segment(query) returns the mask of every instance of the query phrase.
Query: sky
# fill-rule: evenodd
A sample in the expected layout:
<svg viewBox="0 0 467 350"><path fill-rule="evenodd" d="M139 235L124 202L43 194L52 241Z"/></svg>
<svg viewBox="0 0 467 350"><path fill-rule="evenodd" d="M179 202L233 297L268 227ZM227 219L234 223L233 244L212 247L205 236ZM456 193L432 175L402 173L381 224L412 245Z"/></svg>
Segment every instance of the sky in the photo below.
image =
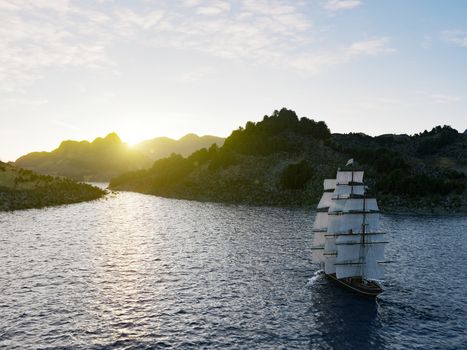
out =
<svg viewBox="0 0 467 350"><path fill-rule="evenodd" d="M362 132L372 135L391 133L413 134L438 125L450 125L462 132L467 126L467 0L295 0L151 0L0 0L0 160L8 161L32 151L51 151L64 139L91 140L114 131L129 145L158 136L178 138L189 132L225 136L249 120L257 121L283 107L295 110L298 115L325 121L333 132Z"/></svg>

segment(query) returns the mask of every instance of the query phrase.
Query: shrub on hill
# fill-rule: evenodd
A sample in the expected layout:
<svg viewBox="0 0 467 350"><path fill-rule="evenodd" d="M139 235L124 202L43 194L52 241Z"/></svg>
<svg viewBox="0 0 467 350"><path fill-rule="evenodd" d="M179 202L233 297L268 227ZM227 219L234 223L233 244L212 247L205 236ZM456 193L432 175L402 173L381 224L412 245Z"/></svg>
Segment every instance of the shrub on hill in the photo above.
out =
<svg viewBox="0 0 467 350"><path fill-rule="evenodd" d="M303 189L308 181L312 178L313 174L313 169L307 161L303 160L300 163L290 164L284 168L280 175L280 182L281 186L285 189L296 190Z"/></svg>

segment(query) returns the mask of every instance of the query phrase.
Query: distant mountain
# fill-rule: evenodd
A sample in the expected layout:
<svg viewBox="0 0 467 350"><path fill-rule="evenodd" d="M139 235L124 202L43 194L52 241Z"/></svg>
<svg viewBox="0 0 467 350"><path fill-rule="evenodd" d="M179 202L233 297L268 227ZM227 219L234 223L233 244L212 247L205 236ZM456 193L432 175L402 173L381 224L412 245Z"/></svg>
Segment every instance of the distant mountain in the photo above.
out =
<svg viewBox="0 0 467 350"><path fill-rule="evenodd" d="M160 137L144 141L135 146L135 149L139 150L151 159L155 160L167 157L174 153L179 154L183 156L187 156L199 149L209 147L213 144L217 144L220 148L224 142L225 138L207 135L201 137L195 134L190 133L177 140L165 137Z"/></svg>
<svg viewBox="0 0 467 350"><path fill-rule="evenodd" d="M19 167L33 170L41 174L45 174L57 176L62 176L81 181L105 181L124 172L132 170L141 169L150 166L151 160L139 151L131 148L125 143L122 142L118 135L114 133L110 133L104 138L96 138L93 142L83 141L63 141L58 148L50 152L33 152L21 157L15 161L15 165Z"/></svg>
<svg viewBox="0 0 467 350"><path fill-rule="evenodd" d="M373 137L360 133L332 134L323 120L318 122L304 117L298 118L294 111L283 108L257 122L248 122L245 126L233 131L221 147L213 146L199 150L186 157L175 155L156 161L150 169L126 173L111 180L110 187L117 190L129 190L168 197L223 202L271 205L316 205L322 193L322 182L324 178L335 176L336 168L344 166L348 158L354 158L359 167L366 171L366 182L373 194L377 195L382 208L387 210L429 212L434 211L467 211L466 179L467 167L467 136L447 126L439 126L414 136L389 134Z"/></svg>
<svg viewBox="0 0 467 350"><path fill-rule="evenodd" d="M168 156L173 153L188 155L200 148L207 147L214 143L221 145L225 139L213 136L206 136L200 137L194 134L189 134L178 140L162 137L144 141L134 147L130 147L120 139L116 133L110 133L104 138L98 137L93 142L83 141L63 141L58 148L50 152L32 152L17 159L15 165L22 168L33 170L41 174L66 177L80 181L107 181L111 178L126 172L150 167L155 160Z"/></svg>
<svg viewBox="0 0 467 350"><path fill-rule="evenodd" d="M87 184L77 183L69 179L49 176L39 175L30 170L18 168L11 164L0 162L0 211L9 210L33 208L73 203L91 200L99 198L105 195L105 191L93 186Z"/></svg>

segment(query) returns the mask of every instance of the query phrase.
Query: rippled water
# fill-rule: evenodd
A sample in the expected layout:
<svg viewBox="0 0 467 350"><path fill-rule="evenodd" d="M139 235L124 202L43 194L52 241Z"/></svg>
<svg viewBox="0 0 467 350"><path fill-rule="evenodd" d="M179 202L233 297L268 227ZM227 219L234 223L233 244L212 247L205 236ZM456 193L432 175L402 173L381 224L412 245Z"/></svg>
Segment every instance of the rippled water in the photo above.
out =
<svg viewBox="0 0 467 350"><path fill-rule="evenodd" d="M306 210L239 206L191 202L123 192L98 201L45 209L0 213L0 348L15 349L41 348L112 349L176 348L273 349L279 348L344 349L465 349L467 342L467 263L466 254L467 217L383 216L382 227L389 233L388 258L396 262L387 268L386 291L374 302L351 294L316 273L317 267L311 263L311 227L314 215Z"/></svg>

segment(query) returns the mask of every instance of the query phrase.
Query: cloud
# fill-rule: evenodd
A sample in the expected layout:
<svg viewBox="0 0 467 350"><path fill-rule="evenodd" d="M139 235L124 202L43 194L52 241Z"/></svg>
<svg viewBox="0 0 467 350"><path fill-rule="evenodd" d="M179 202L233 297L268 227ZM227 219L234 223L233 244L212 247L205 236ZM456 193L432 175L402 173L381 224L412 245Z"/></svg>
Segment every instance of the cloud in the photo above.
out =
<svg viewBox="0 0 467 350"><path fill-rule="evenodd" d="M29 1L11 0L7 2L2 2L0 14L0 66L0 82L2 91L12 91L21 88L42 77L46 69L53 67L79 67L89 69L94 69L111 65L111 61L107 54L105 46L108 40L104 32L97 30L107 19L106 15L95 11L85 10L71 6L69 2L64 0L47 0Z"/></svg>
<svg viewBox="0 0 467 350"><path fill-rule="evenodd" d="M112 55L113 49L123 42L128 42L145 47L173 48L204 53L212 56L244 63L298 70L314 74L331 65L342 64L363 56L374 56L391 52L387 38L377 38L365 41L355 41L347 45L333 45L327 42L324 48L316 44L326 42L323 32L314 26L310 13L309 3L304 1L291 2L280 0L187 0L179 2L164 0L155 2L135 1L124 7L120 1L99 1L85 6L81 3L64 0L10 0L0 2L0 86L5 92L23 88L47 75L48 70L58 68L88 70L107 70L114 73L118 58ZM330 10L358 7L362 2L355 0L327 1Z"/></svg>
<svg viewBox="0 0 467 350"><path fill-rule="evenodd" d="M160 10L151 11L147 13L139 14L129 9L120 9L115 12L118 19L122 22L127 24L131 26L134 25L141 29L147 30L155 26L159 22L160 22L164 15L164 11Z"/></svg>
<svg viewBox="0 0 467 350"><path fill-rule="evenodd" d="M202 0L185 0L184 3L185 6L189 7L196 6L202 3Z"/></svg>
<svg viewBox="0 0 467 350"><path fill-rule="evenodd" d="M325 9L329 11L337 11L351 9L358 7L362 5L362 1L358 0L327 0L324 6Z"/></svg>
<svg viewBox="0 0 467 350"><path fill-rule="evenodd" d="M446 42L462 47L467 47L467 33L463 31L459 30L450 30L446 31L441 32L441 38Z"/></svg>
<svg viewBox="0 0 467 350"><path fill-rule="evenodd" d="M432 94L429 96L434 103L441 104L448 104L460 101L460 98L457 96L448 95L440 94Z"/></svg>
<svg viewBox="0 0 467 350"><path fill-rule="evenodd" d="M14 97L10 97L8 98L0 99L0 106L8 106L6 107L10 108L13 106L23 105L26 106L39 106L44 105L49 103L49 101L45 99L34 99L28 98Z"/></svg>
<svg viewBox="0 0 467 350"><path fill-rule="evenodd" d="M218 15L222 13L230 11L231 7L231 5L226 1L211 1L211 2L204 6L202 6L198 7L196 11L198 14L205 15Z"/></svg>
<svg viewBox="0 0 467 350"><path fill-rule="evenodd" d="M381 38L377 38L364 41L357 41L345 47L318 54L312 54L302 55L294 59L291 63L292 66L300 70L307 71L313 74L319 73L327 67L346 63L363 56L374 56L382 54L386 54L394 52L395 50L389 47L388 44L389 39L385 37Z"/></svg>
<svg viewBox="0 0 467 350"><path fill-rule="evenodd" d="M356 42L352 44L347 48L346 53L347 56L372 55L373 56L383 53L390 53L396 50L387 47L388 38L385 37L363 41Z"/></svg>

